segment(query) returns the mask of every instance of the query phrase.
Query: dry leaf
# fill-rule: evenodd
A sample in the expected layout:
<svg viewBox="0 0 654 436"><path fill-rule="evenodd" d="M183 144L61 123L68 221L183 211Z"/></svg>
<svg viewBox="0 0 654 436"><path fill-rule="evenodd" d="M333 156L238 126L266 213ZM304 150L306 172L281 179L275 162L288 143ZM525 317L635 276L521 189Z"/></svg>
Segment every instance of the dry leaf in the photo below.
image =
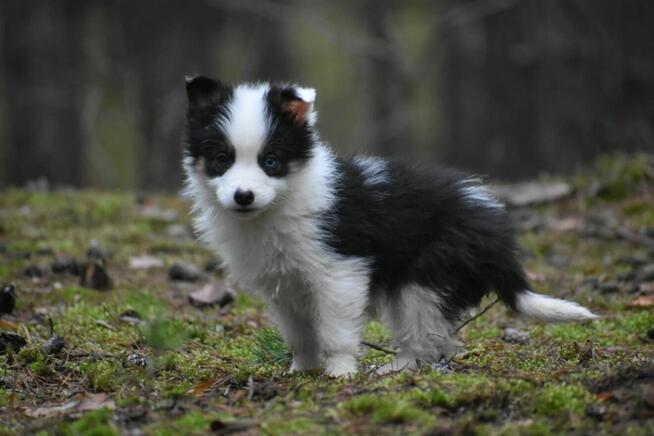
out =
<svg viewBox="0 0 654 436"><path fill-rule="evenodd" d="M102 408L115 409L115 402L105 393L86 393L77 395L65 403L59 405L31 408L25 408L25 415L35 418L44 418L72 412L82 412L96 410Z"/></svg>
<svg viewBox="0 0 654 436"><path fill-rule="evenodd" d="M542 274L537 272L531 271L527 271L526 274L529 281L536 282L544 281L546 277Z"/></svg>
<svg viewBox="0 0 654 436"><path fill-rule="evenodd" d="M106 394L102 393L95 394L91 393L86 393L88 394L84 394L76 409L77 412L80 412L96 410L101 408L105 408L114 409L115 405L114 401Z"/></svg>
<svg viewBox="0 0 654 436"><path fill-rule="evenodd" d="M179 214L178 210L172 209L162 208L157 205L153 204L147 204L143 206L136 209L136 213L141 216L147 218L158 220L166 222L170 222L174 221L178 218Z"/></svg>
<svg viewBox="0 0 654 436"><path fill-rule="evenodd" d="M189 393L190 394L196 397L201 396L215 384L216 380L212 379L211 380L205 381L200 383L190 390Z"/></svg>
<svg viewBox="0 0 654 436"><path fill-rule="evenodd" d="M568 232L577 230L581 224L581 219L576 217L569 217L565 218L559 219L554 219L549 222L549 227L553 230L561 232Z"/></svg>
<svg viewBox="0 0 654 436"><path fill-rule="evenodd" d="M3 329L15 331L18 327L16 324L7 320L0 319L0 328L4 328Z"/></svg>
<svg viewBox="0 0 654 436"><path fill-rule="evenodd" d="M513 206L524 206L532 204L537 204L555 201L568 196L572 193L572 187L568 184L564 182L554 181L546 182L535 181L531 182L525 182L508 185L494 186L493 190L500 199Z"/></svg>
<svg viewBox="0 0 654 436"><path fill-rule="evenodd" d="M104 320L96 320L95 324L99 326L103 327L109 330L115 330L115 329L108 321Z"/></svg>
<svg viewBox="0 0 654 436"><path fill-rule="evenodd" d="M613 392L607 391L603 392L601 392L597 394L597 398L600 400L604 401L612 399L614 396Z"/></svg>
<svg viewBox="0 0 654 436"><path fill-rule="evenodd" d="M645 296L640 296L635 299L630 303L626 306L631 307L653 307L654 305L654 295L643 295Z"/></svg>
<svg viewBox="0 0 654 436"><path fill-rule="evenodd" d="M139 269L147 269L163 267L165 263L161 259L151 256L145 255L141 256L130 257L129 262L129 268L138 270Z"/></svg>
<svg viewBox="0 0 654 436"><path fill-rule="evenodd" d="M191 304L198 306L210 305L217 304L221 306L221 307L226 305L233 301L233 293L222 283L208 283L199 289L190 293L189 298Z"/></svg>

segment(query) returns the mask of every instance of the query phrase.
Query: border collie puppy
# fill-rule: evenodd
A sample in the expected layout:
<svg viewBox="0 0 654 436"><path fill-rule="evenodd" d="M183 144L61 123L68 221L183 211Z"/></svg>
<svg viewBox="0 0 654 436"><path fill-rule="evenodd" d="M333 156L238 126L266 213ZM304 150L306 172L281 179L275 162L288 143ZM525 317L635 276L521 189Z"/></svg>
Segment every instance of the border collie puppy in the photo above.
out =
<svg viewBox="0 0 654 436"><path fill-rule="evenodd" d="M381 372L416 367L416 361L433 362L454 355L458 345L454 330L488 292L495 292L507 306L521 314L546 321L590 320L597 316L578 304L534 293L517 258L516 240L504 208L478 180L447 169L420 167L403 162L364 156L346 160L337 157L316 132L315 90L292 85L250 84L231 86L203 76L186 79L188 100L187 139L184 161L188 192L194 203L195 225L202 237L223 261L229 278L246 290L257 292L267 305L293 355L292 371L323 367L330 376L355 374L364 322L369 315L387 325L399 354Z"/></svg>

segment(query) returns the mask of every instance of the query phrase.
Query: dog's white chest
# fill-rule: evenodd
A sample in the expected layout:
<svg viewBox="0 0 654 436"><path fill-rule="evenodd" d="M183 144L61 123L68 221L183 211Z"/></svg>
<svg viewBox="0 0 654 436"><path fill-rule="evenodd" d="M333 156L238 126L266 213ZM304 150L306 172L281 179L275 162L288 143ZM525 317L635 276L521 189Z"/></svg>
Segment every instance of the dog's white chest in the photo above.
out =
<svg viewBox="0 0 654 436"><path fill-rule="evenodd" d="M328 254L320 242L314 230L315 226L302 220L288 220L284 222L273 222L258 226L226 226L216 246L220 247L220 254L232 279L246 290L255 290L267 293L276 293L280 287L287 287L289 280L296 283L309 282L310 278L326 268Z"/></svg>

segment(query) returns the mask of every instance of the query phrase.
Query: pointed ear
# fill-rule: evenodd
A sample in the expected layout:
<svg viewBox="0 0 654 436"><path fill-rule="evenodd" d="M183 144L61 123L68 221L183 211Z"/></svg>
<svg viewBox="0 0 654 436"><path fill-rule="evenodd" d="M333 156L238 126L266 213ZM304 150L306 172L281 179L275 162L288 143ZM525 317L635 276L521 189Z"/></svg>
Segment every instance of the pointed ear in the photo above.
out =
<svg viewBox="0 0 654 436"><path fill-rule="evenodd" d="M220 82L210 78L202 76L186 77L186 89L188 101L188 116L189 120L197 121L203 124L209 124L217 112L218 106L222 101L229 88Z"/></svg>
<svg viewBox="0 0 654 436"><path fill-rule="evenodd" d="M312 88L291 87L283 90L282 93L282 110L290 115L295 123L300 124L306 122L310 125L314 124L316 120L316 115L313 109L316 96L316 90Z"/></svg>

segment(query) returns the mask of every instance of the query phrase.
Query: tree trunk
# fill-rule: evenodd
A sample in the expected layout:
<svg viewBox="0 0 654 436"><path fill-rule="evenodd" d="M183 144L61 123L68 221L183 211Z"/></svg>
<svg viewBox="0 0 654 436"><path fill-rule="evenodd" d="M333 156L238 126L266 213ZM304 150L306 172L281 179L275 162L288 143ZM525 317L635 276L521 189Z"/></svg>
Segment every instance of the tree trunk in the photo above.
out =
<svg viewBox="0 0 654 436"><path fill-rule="evenodd" d="M415 126L411 126L413 117L413 90L411 78L405 73L399 48L395 45L392 21L397 4L391 0L367 0L362 4L361 15L369 34L381 43L385 43L389 49L386 55L369 55L366 64L364 83L369 110L371 117L367 143L369 147L374 153L386 156L397 155L406 155L414 145L412 132Z"/></svg>
<svg viewBox="0 0 654 436"><path fill-rule="evenodd" d="M22 185L29 181L44 177L52 185L80 186L82 182L82 138L80 126L81 88L80 84L81 56L81 19L85 2L71 0L51 1L27 0L12 0L4 3L2 14L3 43L2 58L2 83L6 102L9 148L7 155L9 163L7 179L13 184Z"/></svg>
<svg viewBox="0 0 654 436"><path fill-rule="evenodd" d="M215 10L201 3L189 2L181 10L177 1L155 1L123 2L119 10L126 37L127 64L135 82L137 123L142 133L144 147L138 156L138 189L149 190L178 189L181 185L181 166L182 136L186 110L186 98L184 88L184 75L201 74L211 74L211 31L220 26Z"/></svg>

